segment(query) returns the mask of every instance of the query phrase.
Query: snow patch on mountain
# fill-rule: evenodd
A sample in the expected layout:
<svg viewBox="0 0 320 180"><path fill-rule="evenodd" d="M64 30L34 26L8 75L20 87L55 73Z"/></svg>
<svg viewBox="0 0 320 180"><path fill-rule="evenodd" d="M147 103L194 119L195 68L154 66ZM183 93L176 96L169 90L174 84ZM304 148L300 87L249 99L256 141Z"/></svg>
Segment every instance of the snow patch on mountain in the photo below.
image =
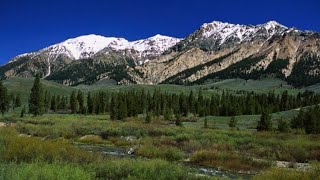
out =
<svg viewBox="0 0 320 180"><path fill-rule="evenodd" d="M141 58L147 55L159 55L169 48L177 43L182 39L165 36L158 34L152 37L145 39L130 42L124 38L110 37L106 37L98 35L90 34L92 35L86 35L66 40L66 41L53 45L36 52L31 53L27 53L17 56L13 61L21 57L33 54L33 55L42 54L42 53L47 54L50 58L54 58L58 55L64 55L72 59L76 60L91 57L100 51L106 48L112 49L116 51L129 50L134 50L140 53Z"/></svg>
<svg viewBox="0 0 320 180"><path fill-rule="evenodd" d="M118 46L123 46L123 45L128 43L128 41L122 38L109 37L105 37L98 35L87 35L85 36L81 36L73 39L69 39L63 42L56 45L50 46L54 48L57 47L57 50L65 49L70 54L67 54L75 59L86 58L87 58L95 54L100 51L106 47L111 45Z"/></svg>
<svg viewBox="0 0 320 180"><path fill-rule="evenodd" d="M244 41L249 41L253 38L262 33L264 32L260 30L264 30L267 32L264 34L268 38L272 37L275 33L283 32L288 29L288 28L280 24L275 21L270 21L264 24L257 25L255 26L249 25L245 25L233 24L217 21L212 21L214 22L204 24L199 28L202 30L202 34L203 38L209 38L216 39L220 41L220 45L224 43L229 39L233 39L238 41L240 43Z"/></svg>

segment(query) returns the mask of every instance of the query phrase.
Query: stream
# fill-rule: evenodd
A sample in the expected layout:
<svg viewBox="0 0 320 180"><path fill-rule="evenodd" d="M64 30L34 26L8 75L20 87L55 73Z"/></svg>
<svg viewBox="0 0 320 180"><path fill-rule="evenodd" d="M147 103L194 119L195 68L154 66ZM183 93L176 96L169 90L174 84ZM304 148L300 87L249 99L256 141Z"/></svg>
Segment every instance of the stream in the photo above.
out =
<svg viewBox="0 0 320 180"><path fill-rule="evenodd" d="M179 164L185 166L186 166L193 169L197 171L199 175L205 175L215 177L222 177L232 179L240 179L238 178L245 179L251 179L252 175L241 174L233 172L226 171L214 168L209 168L200 166L196 166L187 164ZM111 146L101 146L85 144L77 144L76 146L81 149L91 152L100 153L107 155L121 157L130 157L134 158L138 156L133 155L135 154L130 155L127 153L128 151L127 149Z"/></svg>

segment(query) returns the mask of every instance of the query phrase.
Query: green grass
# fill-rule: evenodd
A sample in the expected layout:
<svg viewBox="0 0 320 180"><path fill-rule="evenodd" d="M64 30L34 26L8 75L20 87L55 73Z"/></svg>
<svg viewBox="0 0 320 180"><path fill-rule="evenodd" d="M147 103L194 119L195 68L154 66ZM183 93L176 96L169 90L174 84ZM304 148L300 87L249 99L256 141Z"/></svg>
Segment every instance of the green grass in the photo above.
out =
<svg viewBox="0 0 320 180"><path fill-rule="evenodd" d="M32 78L26 78L15 77L7 79L2 83L8 88L8 91L13 93L16 94L20 94L21 96L22 103L25 104L27 103L33 83L34 79ZM56 83L44 80L40 81L43 83L43 87L51 93L53 94L62 95L70 95L74 88Z"/></svg>
<svg viewBox="0 0 320 180"><path fill-rule="evenodd" d="M294 94L302 91L300 89L296 89L289 85L284 81L279 79L267 78L264 79L258 80L253 80L233 79L229 79L220 81L206 85L213 87L221 89L235 90L244 91L253 91L259 93L264 93L272 91L279 94L287 90L289 93Z"/></svg>
<svg viewBox="0 0 320 180"><path fill-rule="evenodd" d="M73 90L82 90L86 92L91 91L108 91L113 92L118 91L139 90L143 89L153 91L157 89L171 93L182 93L180 92L188 93L192 90L197 92L200 88L204 89L203 94L208 96L214 93L222 93L223 90L236 91L251 91L263 93L273 91L277 93L281 93L286 90L293 94L304 91L301 89L295 89L289 85L284 81L276 79L266 78L268 79L256 80L250 80L234 79L224 80L209 84L197 86L187 86L166 84L154 85L124 85L120 86L108 83L106 84L84 85L80 85L75 87L65 86L61 84L55 83L51 81L43 80L42 81L44 88L53 94L66 95L70 95ZM9 91L17 94L21 94L24 103L26 102L33 84L33 78L27 78L13 77L15 78L10 78L4 81L4 85L8 88ZM282 83L283 87L280 87Z"/></svg>
<svg viewBox="0 0 320 180"><path fill-rule="evenodd" d="M63 163L54 163L50 164L41 162L37 162L33 163L25 163L17 164L13 163L7 164L0 164L0 170L2 170L0 177L0 179L23 180L28 180L30 179L35 180L39 179L56 180L76 180L74 179L80 180L84 180L93 179L94 175L93 172L91 172L78 165L67 164Z"/></svg>
<svg viewBox="0 0 320 180"><path fill-rule="evenodd" d="M196 173L195 171L187 167L182 166L159 159L152 159L148 160L139 158L134 159L122 158L114 158L95 153L88 152L77 148L68 141L56 139L54 140L45 140L35 137L29 137L21 136L12 128L0 128L0 178L3 179L60 179L201 179L190 173Z"/></svg>
<svg viewBox="0 0 320 180"><path fill-rule="evenodd" d="M278 121L281 117L288 121L297 114L298 109L271 114L275 130L271 132L256 132L255 128L261 115L252 115L236 116L238 123L236 129L229 129L228 124L231 117L207 116L209 128L204 128L204 118L195 117L190 123L188 118L184 118L183 126L177 127L173 121L168 121L161 117L154 117L150 123L145 123L142 115L122 121L111 121L109 115L81 115L59 114L47 114L37 117L29 116L20 118L18 111L0 117L0 122L12 123L12 127L0 128L0 179L55 179L54 177L61 179L186 179L198 179L194 176L195 172L182 164L193 166L198 165L231 171L247 171L262 172L256 179L266 179L278 176L285 177L288 173L300 177L318 177L309 172L291 171L275 169L272 161L280 160L294 162L303 162L320 161L320 135L308 135L301 131L292 130L287 133L281 133L276 130ZM269 79L246 81L238 79L231 79L200 86L158 85L153 86L145 85L138 85L116 86L109 82L88 86L69 87L43 80L44 87L53 94L68 95L74 90L80 89L86 92L95 90L112 91L125 91L135 89L139 90L143 89L152 91L158 89L172 93L188 93L192 90L196 91L202 88L204 95L209 96L213 93L221 93L224 89L234 94L238 91L254 91L260 93L265 93L269 91L280 93L287 89L292 94L302 91L298 89L293 89L281 80ZM140 143L140 147L136 152L136 157L132 159L106 156L81 150L76 145L82 143L93 146L120 148L126 150ZM29 78L14 78L4 81L5 86L12 92L21 94L23 102L26 104L33 80ZM133 137L131 141L126 140L127 137ZM271 165L272 170L265 170ZM69 172L74 169L74 173Z"/></svg>
<svg viewBox="0 0 320 180"><path fill-rule="evenodd" d="M241 130L251 129L255 129L257 125L258 120L260 119L260 115L243 115L239 116L235 116L235 117L237 121L237 128ZM228 121L229 122L231 118L232 117L224 116L208 116L206 117L208 124L209 128L224 129L229 129ZM294 117L299 113L299 110L291 110L287 111L279 112L272 114L273 125L275 129L277 128L277 124L279 119L283 118L283 119L288 121ZM199 128L204 127L204 121L205 117L201 118L196 122L184 122L183 124L188 127L197 127Z"/></svg>
<svg viewBox="0 0 320 180"><path fill-rule="evenodd" d="M16 123L14 127L19 133L29 134L35 137L53 139L62 138L82 142L81 137L88 135L95 135L95 139L91 139L86 143L97 144L104 144L110 146L129 148L139 143L141 144L141 148L137 154L149 158L159 158L173 161L185 159L193 153L200 150L215 150L226 146L229 153L245 153L250 157L274 160L280 160L304 162L310 160L315 160L320 159L320 142L316 140L319 135L306 135L302 133L294 131L290 133L268 132L257 132L250 130L256 124L256 120L247 116L236 117L242 127L240 131L225 129L230 118L222 117L213 126L212 121L217 121L209 118L208 123L210 128L204 129L201 121L185 123L183 127L178 127L172 122L161 119L155 119L149 124L144 123L143 118L131 118L125 121L111 121L107 115L92 116L76 115L56 115L52 114L38 117L29 116L24 118L12 117L11 118L5 117L1 118L0 121ZM133 136L135 139L129 142L121 137ZM249 123L245 125L246 119L250 119ZM98 136L102 137L97 141ZM210 127L219 127L213 129ZM21 142L21 145L25 143Z"/></svg>
<svg viewBox="0 0 320 180"><path fill-rule="evenodd" d="M287 169L273 168L260 174L252 178L255 180L271 180L269 179L276 180L281 180L285 179L292 180L311 180L320 179L320 172L319 165L317 164L313 166L312 170L306 171L299 171L292 169Z"/></svg>

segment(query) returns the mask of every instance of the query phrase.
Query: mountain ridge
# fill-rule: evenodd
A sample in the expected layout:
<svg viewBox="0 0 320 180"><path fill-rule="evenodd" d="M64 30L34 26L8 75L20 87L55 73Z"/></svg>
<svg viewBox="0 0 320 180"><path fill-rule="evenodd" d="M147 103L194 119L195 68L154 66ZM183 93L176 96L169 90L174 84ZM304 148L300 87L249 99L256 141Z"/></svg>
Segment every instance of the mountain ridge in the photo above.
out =
<svg viewBox="0 0 320 180"><path fill-rule="evenodd" d="M116 78L118 84L136 83L141 84L157 84L166 82L184 84L201 81L202 79L233 78L237 75L243 78L259 78L263 76L275 76L289 81L297 85L301 85L301 77L295 73L298 65L305 61L309 63L314 63L311 67L303 66L305 71L303 76L314 80L308 83L315 83L320 81L319 74L318 60L320 56L320 37L319 32L303 31L293 28L289 28L275 21L271 21L256 25L243 25L214 21L210 23L205 23L194 32L182 39L165 36L158 34L143 40L129 41L123 38L101 36L92 34L69 39L60 43L42 49L38 51L17 56L8 63L0 68L0 75L4 78L15 76L29 77L40 72L44 78L69 85L74 85L83 83L88 84L104 79ZM232 72L222 73L217 72L231 71L229 66L240 68L236 69L232 68ZM74 66L81 67L81 69L75 69ZM267 66L272 66L272 71ZM311 56L313 60L306 58ZM87 74L88 78L82 74Z"/></svg>

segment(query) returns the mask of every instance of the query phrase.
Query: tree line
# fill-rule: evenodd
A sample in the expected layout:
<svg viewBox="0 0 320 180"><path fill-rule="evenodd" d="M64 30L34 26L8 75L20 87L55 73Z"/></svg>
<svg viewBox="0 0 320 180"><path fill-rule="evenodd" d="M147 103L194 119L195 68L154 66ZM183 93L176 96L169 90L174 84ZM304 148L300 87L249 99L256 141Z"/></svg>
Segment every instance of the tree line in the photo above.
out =
<svg viewBox="0 0 320 180"><path fill-rule="evenodd" d="M291 120L291 128L296 129L300 129L304 130L307 134L315 134L320 133L320 106L318 105L309 108L305 110L301 109L300 109L299 113L296 117Z"/></svg>
<svg viewBox="0 0 320 180"><path fill-rule="evenodd" d="M52 95L41 87L40 78L36 78L31 93L29 103L29 112L36 115L48 112L60 112L78 114L109 114L112 119L123 119L141 114L151 113L157 116L169 117L178 114L185 116L192 114L202 117L210 115L215 116L231 116L261 114L264 112L279 112L320 103L320 95L309 91L295 95L291 95L285 90L281 95L270 92L267 94L262 94L251 92L240 95L223 91L222 95L213 93L210 97L203 95L203 90L195 91L191 91L188 93L170 93L162 91L159 89L154 91L136 90L116 92L106 92L102 91L85 93L79 90L73 92L68 96Z"/></svg>
<svg viewBox="0 0 320 180"><path fill-rule="evenodd" d="M112 120L122 120L128 117L134 117L140 114L146 114L146 121L151 118L151 114L158 116L162 116L166 119L171 119L174 115L178 120L183 116L187 116L191 114L202 117L210 115L219 116L233 116L229 124L230 127L235 127L236 122L234 116L244 115L262 114L256 130L262 131L267 130L272 130L272 122L269 113L282 111L312 105L317 105L306 110L301 109L297 117L293 118L290 122L279 120L277 128L281 131L285 131L289 128L296 129L302 129L307 133L320 133L320 105L320 95L310 91L306 91L295 95L290 95L286 90L280 95L273 92L266 94L260 94L251 92L240 95L223 91L223 94L214 94L210 97L203 95L201 88L198 92L192 91L188 93L172 93L164 92L159 89L154 91L137 90L114 92L106 92L102 91L85 93L79 90L73 92L69 95L56 95L44 90L40 81L40 77L36 76L29 98L28 112L36 116L50 112L54 112L80 114L109 114ZM3 114L16 108L21 106L21 100L20 95L9 94L7 89L0 80L0 112ZM26 107L22 108L21 117L26 111Z"/></svg>
<svg viewBox="0 0 320 180"><path fill-rule="evenodd" d="M14 93L9 93L6 87L2 85L4 84L0 81L0 111L3 116L6 112L9 112L15 110L15 108L20 107L21 107L21 98L19 94L18 95L12 94Z"/></svg>

